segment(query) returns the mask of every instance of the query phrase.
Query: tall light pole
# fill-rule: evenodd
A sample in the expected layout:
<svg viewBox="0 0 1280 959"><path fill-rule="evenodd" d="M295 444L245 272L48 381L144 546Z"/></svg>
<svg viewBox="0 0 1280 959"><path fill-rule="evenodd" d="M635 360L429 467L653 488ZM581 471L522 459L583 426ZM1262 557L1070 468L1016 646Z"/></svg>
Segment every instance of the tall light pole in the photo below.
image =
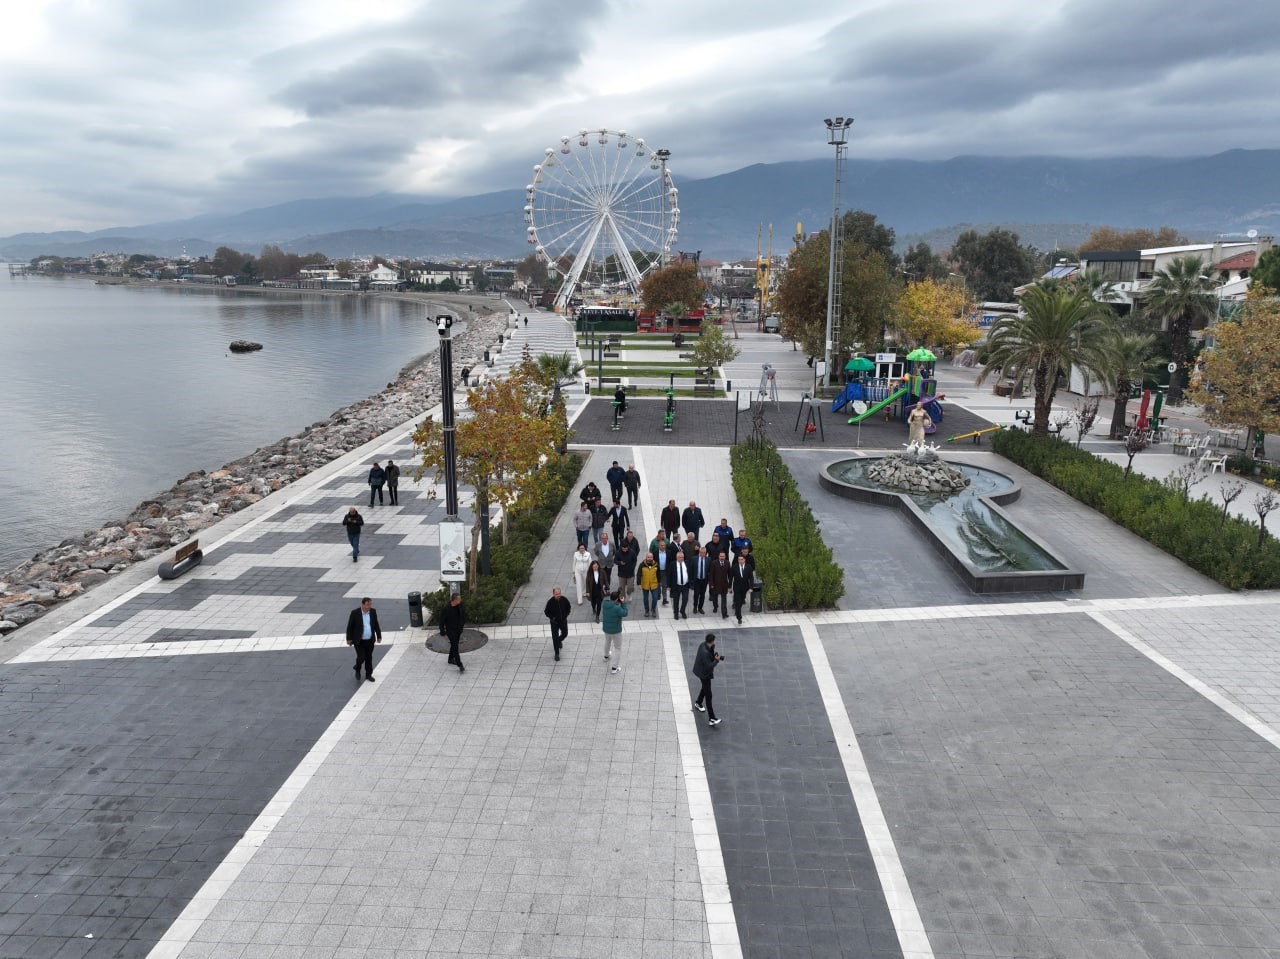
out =
<svg viewBox="0 0 1280 959"><path fill-rule="evenodd" d="M441 579L450 584L451 591L457 591L458 585L465 577L464 526L459 521L453 382L452 377L452 345L451 330L454 316L442 313L436 317L439 347L442 394L443 463L446 508L446 515L440 526Z"/></svg>
<svg viewBox="0 0 1280 959"><path fill-rule="evenodd" d="M841 292L843 267L842 254L841 190L842 170L846 150L848 129L854 122L853 118L838 117L824 120L828 133L829 143L836 147L836 155L833 194L833 210L829 236L829 272L824 357L826 376L831 377L833 348L838 348L840 334Z"/></svg>

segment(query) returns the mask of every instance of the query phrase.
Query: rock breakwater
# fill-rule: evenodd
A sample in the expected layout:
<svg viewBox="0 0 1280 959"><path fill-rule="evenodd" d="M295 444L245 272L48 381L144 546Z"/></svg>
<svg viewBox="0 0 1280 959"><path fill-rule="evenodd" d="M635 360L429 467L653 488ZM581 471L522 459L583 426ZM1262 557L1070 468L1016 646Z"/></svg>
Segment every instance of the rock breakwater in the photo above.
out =
<svg viewBox="0 0 1280 959"><path fill-rule="evenodd" d="M0 635L8 634L45 614L51 608L139 563L154 559L208 527L427 410L438 401L440 388L438 350L403 371L400 376L377 394L339 410L297 434L260 449L217 470L192 472L163 493L140 504L126 517L37 553L31 560L0 575ZM468 316L467 331L453 338L453 367L481 367L484 353L508 326L508 312L501 310Z"/></svg>

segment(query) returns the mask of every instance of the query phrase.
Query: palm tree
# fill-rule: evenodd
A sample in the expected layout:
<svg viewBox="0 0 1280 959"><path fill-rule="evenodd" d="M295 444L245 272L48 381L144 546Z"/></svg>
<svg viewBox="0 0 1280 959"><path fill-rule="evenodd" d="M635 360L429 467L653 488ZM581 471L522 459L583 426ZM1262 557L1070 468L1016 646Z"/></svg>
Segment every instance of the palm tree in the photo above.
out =
<svg viewBox="0 0 1280 959"><path fill-rule="evenodd" d="M994 369L1000 368L1017 383L1030 377L1034 392L1033 435L1047 436L1050 415L1060 376L1078 366L1086 372L1100 376L1105 366L1104 340L1106 327L1096 301L1085 291L1058 286L1046 287L1034 285L1022 297L1022 314L996 322L988 337L989 361L977 380L980 385Z"/></svg>
<svg viewBox="0 0 1280 959"><path fill-rule="evenodd" d="M583 368L582 364L576 363L570 353L565 352L557 354L538 354L536 361L540 380L552 389L551 408L562 427L559 431L559 441L557 445L557 451L562 454L567 451L568 429L567 418L561 393L561 385L573 380Z"/></svg>
<svg viewBox="0 0 1280 959"><path fill-rule="evenodd" d="M1175 259L1166 269L1158 270L1152 283L1147 289L1145 313L1162 321L1171 338L1171 358L1176 367L1169 377L1168 402L1176 405L1182 401L1184 376L1191 330L1197 326L1205 324L1215 315L1217 306L1212 279L1205 274L1205 265L1201 258L1188 256Z"/></svg>
<svg viewBox="0 0 1280 959"><path fill-rule="evenodd" d="M1104 382L1113 390L1114 402L1109 439L1122 439L1126 434L1126 409L1134 384L1141 385L1149 372L1153 371L1161 361L1154 357L1155 335L1148 333L1136 333L1114 326L1109 329L1104 341L1105 365L1099 372Z"/></svg>

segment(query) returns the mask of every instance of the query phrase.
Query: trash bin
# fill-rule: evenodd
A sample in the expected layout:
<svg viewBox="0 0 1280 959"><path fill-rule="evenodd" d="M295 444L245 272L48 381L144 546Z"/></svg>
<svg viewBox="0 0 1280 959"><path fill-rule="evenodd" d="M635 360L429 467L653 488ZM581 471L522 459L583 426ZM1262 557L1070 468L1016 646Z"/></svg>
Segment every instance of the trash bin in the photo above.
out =
<svg viewBox="0 0 1280 959"><path fill-rule="evenodd" d="M755 578L751 586L750 601L749 609L751 613L760 613L764 611L763 600L763 582L760 578Z"/></svg>
<svg viewBox="0 0 1280 959"><path fill-rule="evenodd" d="M423 610L422 605L421 593L417 591L413 591L408 594L408 598L410 625L419 628L424 626ZM753 597L753 610L755 602Z"/></svg>

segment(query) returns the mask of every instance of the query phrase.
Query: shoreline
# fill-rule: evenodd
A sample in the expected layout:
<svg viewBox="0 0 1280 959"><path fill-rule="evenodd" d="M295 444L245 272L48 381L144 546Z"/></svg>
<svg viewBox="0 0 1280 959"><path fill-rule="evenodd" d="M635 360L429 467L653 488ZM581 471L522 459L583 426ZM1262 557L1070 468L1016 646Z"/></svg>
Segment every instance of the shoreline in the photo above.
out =
<svg viewBox="0 0 1280 959"><path fill-rule="evenodd" d="M326 418L211 471L196 470L139 504L126 516L37 552L31 559L0 574L0 642L9 638L50 610L144 561L156 559L205 529L430 409L440 399L438 348L406 364L395 380L368 397L334 411ZM422 296L422 301L436 303L466 318L467 329L453 339L455 366L479 366L484 354L509 326L510 307L502 300L482 302L466 295Z"/></svg>

